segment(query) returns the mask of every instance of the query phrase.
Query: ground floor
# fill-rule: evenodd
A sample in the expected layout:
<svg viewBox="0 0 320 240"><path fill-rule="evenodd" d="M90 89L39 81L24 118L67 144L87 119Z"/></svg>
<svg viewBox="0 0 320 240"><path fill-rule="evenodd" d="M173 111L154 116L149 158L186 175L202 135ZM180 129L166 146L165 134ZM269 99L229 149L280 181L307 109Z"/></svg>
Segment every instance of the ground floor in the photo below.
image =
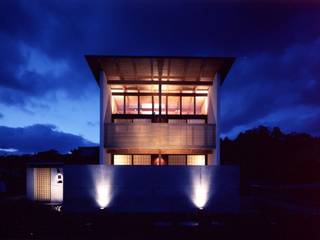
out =
<svg viewBox="0 0 320 240"><path fill-rule="evenodd" d="M90 212L104 209L113 212L195 212L200 209L207 212L237 212L239 207L240 179L239 168L232 166L174 166L170 167L144 166L139 167L100 165L64 165L63 168L55 166L30 166L27 171L27 195L30 200L63 205L63 209L72 212Z"/></svg>
<svg viewBox="0 0 320 240"><path fill-rule="evenodd" d="M204 154L195 154L191 155L181 154L111 154L112 160L112 165L157 165L155 166L164 165L170 165L181 166L185 165L194 166L202 166L207 165L208 160L207 159L208 156Z"/></svg>

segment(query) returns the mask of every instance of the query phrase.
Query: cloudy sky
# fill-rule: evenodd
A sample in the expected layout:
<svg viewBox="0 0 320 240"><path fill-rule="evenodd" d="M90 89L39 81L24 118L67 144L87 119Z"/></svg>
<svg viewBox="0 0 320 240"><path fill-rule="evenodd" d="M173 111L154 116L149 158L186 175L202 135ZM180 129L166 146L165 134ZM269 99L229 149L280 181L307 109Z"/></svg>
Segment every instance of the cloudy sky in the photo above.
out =
<svg viewBox="0 0 320 240"><path fill-rule="evenodd" d="M233 137L243 130L259 125L278 126L285 131L306 132L320 137L320 2L309 0L249 1L232 0L224 1L187 0L155 1L138 0L94 1L23 1L1 0L0 8L0 152L6 150L25 152L43 151L52 148L65 152L80 145L90 145L99 143L99 89L84 59L84 54L167 55L217 56L233 56L237 59L222 88L222 125L223 135Z"/></svg>

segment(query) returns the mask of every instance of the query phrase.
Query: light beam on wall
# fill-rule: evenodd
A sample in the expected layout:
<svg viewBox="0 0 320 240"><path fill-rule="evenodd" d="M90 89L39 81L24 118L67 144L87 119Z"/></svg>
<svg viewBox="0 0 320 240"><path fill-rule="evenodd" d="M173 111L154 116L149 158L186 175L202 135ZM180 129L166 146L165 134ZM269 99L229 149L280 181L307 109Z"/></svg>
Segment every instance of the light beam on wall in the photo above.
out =
<svg viewBox="0 0 320 240"><path fill-rule="evenodd" d="M102 181L96 185L96 201L100 208L101 209L102 209L106 208L109 204L111 200L111 189L110 185L108 185L104 182Z"/></svg>
<svg viewBox="0 0 320 240"><path fill-rule="evenodd" d="M195 167L198 168L196 172L195 170L192 175L192 186L193 184L191 199L193 203L198 209L202 210L206 205L209 200L210 190L210 182L207 175L202 176L202 169L204 167L197 167L199 166Z"/></svg>
<svg viewBox="0 0 320 240"><path fill-rule="evenodd" d="M113 197L112 184L112 180L113 178L111 172L107 171L104 171L104 165L98 165L94 167L96 168L92 168L92 174L91 174L94 184L95 187L93 193L93 197L97 205L100 209L103 209L109 206L111 202Z"/></svg>
<svg viewBox="0 0 320 240"><path fill-rule="evenodd" d="M193 199L193 202L197 208L202 209L204 208L208 200L208 187L205 185L201 184L194 187Z"/></svg>

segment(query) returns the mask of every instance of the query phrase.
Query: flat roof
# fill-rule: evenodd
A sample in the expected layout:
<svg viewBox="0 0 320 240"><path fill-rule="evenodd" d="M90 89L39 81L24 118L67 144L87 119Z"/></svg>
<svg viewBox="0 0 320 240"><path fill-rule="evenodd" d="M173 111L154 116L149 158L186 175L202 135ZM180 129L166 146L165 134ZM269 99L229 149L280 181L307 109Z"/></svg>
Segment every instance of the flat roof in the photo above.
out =
<svg viewBox="0 0 320 240"><path fill-rule="evenodd" d="M201 81L212 81L217 72L221 72L221 84L222 84L235 60L235 57L212 57L180 56L122 56L100 55L85 55L85 58L99 86L99 73L102 69L105 73L108 81L138 81L155 81L153 80L170 81L199 82L201 85Z"/></svg>

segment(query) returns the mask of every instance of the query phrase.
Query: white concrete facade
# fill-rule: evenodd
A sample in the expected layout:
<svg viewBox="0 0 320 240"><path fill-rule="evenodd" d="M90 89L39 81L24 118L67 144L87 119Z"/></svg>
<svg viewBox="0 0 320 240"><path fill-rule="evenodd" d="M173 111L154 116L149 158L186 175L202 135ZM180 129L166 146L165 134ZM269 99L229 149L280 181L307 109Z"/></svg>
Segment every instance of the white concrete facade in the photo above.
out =
<svg viewBox="0 0 320 240"><path fill-rule="evenodd" d="M216 147L213 152L213 156L209 156L209 158L212 158L209 162L214 165L220 165L220 88L221 78L219 73L216 73L213 83L213 85L209 88L208 95L208 123L211 124L215 124L216 127L215 136Z"/></svg>

